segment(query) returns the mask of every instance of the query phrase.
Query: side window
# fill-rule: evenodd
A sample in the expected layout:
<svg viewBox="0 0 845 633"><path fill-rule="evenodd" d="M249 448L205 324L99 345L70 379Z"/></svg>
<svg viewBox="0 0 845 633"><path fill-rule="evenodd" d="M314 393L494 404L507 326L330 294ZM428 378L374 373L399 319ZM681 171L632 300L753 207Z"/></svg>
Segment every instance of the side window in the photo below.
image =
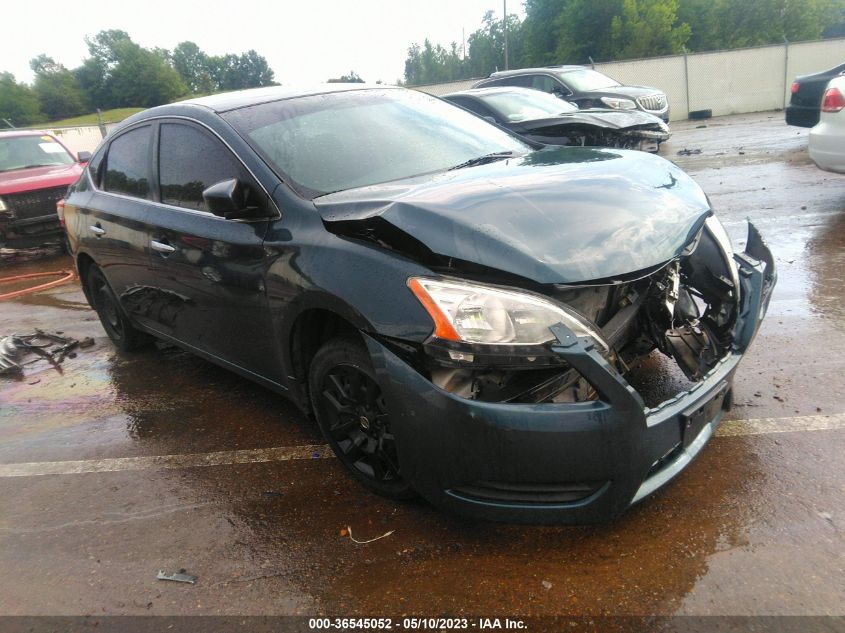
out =
<svg viewBox="0 0 845 633"><path fill-rule="evenodd" d="M479 113L479 110L477 106L475 101L466 97L458 96L459 97L454 97L449 100L453 103L469 110L476 113Z"/></svg>
<svg viewBox="0 0 845 633"><path fill-rule="evenodd" d="M466 104L465 107L475 113L482 117L489 117L497 120L498 118L492 110L484 104L479 101L471 98Z"/></svg>
<svg viewBox="0 0 845 633"><path fill-rule="evenodd" d="M102 173L101 168L103 164L103 158L106 152L102 149L95 154L88 163L87 170L91 180L95 187L100 187Z"/></svg>
<svg viewBox="0 0 845 633"><path fill-rule="evenodd" d="M242 181L250 191L248 202L252 204L257 192L243 166L221 142L207 133L193 126L177 123L163 123L160 127L159 152L159 174L161 190L161 201L167 204L195 210L208 211L202 195L206 188L221 181L236 178Z"/></svg>
<svg viewBox="0 0 845 633"><path fill-rule="evenodd" d="M561 88L551 77L544 75L534 75L532 78L532 83L531 87L534 89L543 91L551 94L555 88Z"/></svg>
<svg viewBox="0 0 845 633"><path fill-rule="evenodd" d="M496 79L496 80L485 83L484 85L478 87L495 87L504 86L531 87L531 77L526 75L521 76L517 75L518 76L508 76Z"/></svg>
<svg viewBox="0 0 845 633"><path fill-rule="evenodd" d="M531 88L532 86L532 75L523 75L519 76L508 77L501 85L514 86L518 87Z"/></svg>
<svg viewBox="0 0 845 633"><path fill-rule="evenodd" d="M110 143L106 160L106 169L104 179L104 187L105 191L146 199L150 199L149 172L149 156L151 136L149 126L134 129L119 136Z"/></svg>

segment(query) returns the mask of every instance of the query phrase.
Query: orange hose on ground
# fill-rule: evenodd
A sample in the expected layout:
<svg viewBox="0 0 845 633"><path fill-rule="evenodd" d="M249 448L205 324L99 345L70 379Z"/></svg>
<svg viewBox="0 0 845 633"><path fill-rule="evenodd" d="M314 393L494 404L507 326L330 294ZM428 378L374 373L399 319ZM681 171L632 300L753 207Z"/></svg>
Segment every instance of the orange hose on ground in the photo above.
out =
<svg viewBox="0 0 845 633"><path fill-rule="evenodd" d="M61 279L16 291L3 294L0 294L0 300L9 299L30 293L50 288L72 280L77 275L72 271L63 270L51 272L34 273L19 275L10 277L0 278L0 285L31 278L53 277L63 275Z"/></svg>

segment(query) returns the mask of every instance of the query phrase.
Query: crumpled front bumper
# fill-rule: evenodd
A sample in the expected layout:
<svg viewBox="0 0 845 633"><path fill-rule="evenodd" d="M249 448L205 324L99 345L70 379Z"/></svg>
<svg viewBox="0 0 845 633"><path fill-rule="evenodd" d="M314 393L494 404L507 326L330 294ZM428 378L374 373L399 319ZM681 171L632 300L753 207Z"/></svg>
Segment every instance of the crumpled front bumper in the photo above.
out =
<svg viewBox="0 0 845 633"><path fill-rule="evenodd" d="M480 402L461 398L435 386L374 338L366 339L389 409L403 474L419 493L436 505L464 515L493 520L533 523L589 523L609 520L664 485L688 465L713 434L730 403L733 374L765 314L776 279L773 257L755 228L750 224L746 252L734 255L739 274L741 304L734 335L733 349L693 388L648 410L639 395L594 348L561 324L552 328L558 342L552 349L575 368L597 389L599 400L578 403L508 404Z"/></svg>

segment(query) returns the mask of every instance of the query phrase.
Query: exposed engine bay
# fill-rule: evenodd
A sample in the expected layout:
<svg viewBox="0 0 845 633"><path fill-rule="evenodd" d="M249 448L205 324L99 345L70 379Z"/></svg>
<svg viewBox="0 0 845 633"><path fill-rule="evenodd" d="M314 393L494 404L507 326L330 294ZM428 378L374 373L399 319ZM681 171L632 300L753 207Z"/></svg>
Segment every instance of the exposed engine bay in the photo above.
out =
<svg viewBox="0 0 845 633"><path fill-rule="evenodd" d="M640 150L656 152L659 147L659 143L665 141L670 136L667 132L660 130L657 125L643 125L616 129L579 123L548 126L525 130L522 134L532 140L546 144L570 146L589 146Z"/></svg>
<svg viewBox="0 0 845 633"><path fill-rule="evenodd" d="M656 349L674 360L689 381L700 381L731 348L733 331L738 309L738 283L725 242L714 222L707 224L679 257L631 279L608 280L580 285L554 286L547 291L555 300L572 308L598 326L609 347L603 354L613 368L624 375ZM550 402L576 402L595 399L597 395L591 385L574 369L554 363L551 358L529 359L521 366L480 367L478 358L472 358L472 369L458 362L428 367L429 377L438 386L464 398L493 402L535 403ZM460 354L450 358L461 360Z"/></svg>

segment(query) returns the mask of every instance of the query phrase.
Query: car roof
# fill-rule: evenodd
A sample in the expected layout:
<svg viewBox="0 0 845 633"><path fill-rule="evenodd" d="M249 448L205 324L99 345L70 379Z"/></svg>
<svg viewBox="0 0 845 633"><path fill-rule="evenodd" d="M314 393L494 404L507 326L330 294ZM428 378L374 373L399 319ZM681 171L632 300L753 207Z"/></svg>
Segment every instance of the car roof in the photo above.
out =
<svg viewBox="0 0 845 633"><path fill-rule="evenodd" d="M4 130L0 131L0 138L27 136L44 136L46 135L55 138L54 135L46 131L41 130L23 129L16 129Z"/></svg>
<svg viewBox="0 0 845 633"><path fill-rule="evenodd" d="M529 68L525 68L513 70L499 71L495 72L490 75L490 78L497 78L523 74L530 73L536 73L540 72L549 73L555 71L567 72L577 70L582 70L586 68L586 66L578 65L556 65L558 66L553 66Z"/></svg>
<svg viewBox="0 0 845 633"><path fill-rule="evenodd" d="M307 96L357 90L397 88L380 84L352 83L332 83L309 86L271 86L217 94L185 100L172 105L194 105L206 107L218 113L258 104Z"/></svg>
<svg viewBox="0 0 845 633"><path fill-rule="evenodd" d="M541 94L549 94L542 91L530 88L511 86L495 86L491 87L486 87L472 88L443 95L442 98L447 98L457 96L469 96L480 97L497 94L516 93L523 93L532 95Z"/></svg>

